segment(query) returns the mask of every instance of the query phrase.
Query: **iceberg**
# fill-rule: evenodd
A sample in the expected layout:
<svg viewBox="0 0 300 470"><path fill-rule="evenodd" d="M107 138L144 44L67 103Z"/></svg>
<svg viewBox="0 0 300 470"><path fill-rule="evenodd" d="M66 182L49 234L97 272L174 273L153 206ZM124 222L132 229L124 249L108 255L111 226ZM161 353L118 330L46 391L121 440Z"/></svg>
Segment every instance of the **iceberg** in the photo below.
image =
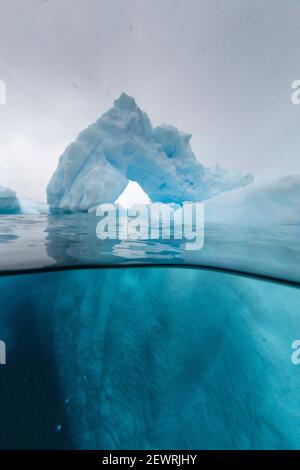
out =
<svg viewBox="0 0 300 470"><path fill-rule="evenodd" d="M6 187L0 186L0 214L14 214L19 213L21 212L19 202L16 196L16 192Z"/></svg>
<svg viewBox="0 0 300 470"><path fill-rule="evenodd" d="M300 175L288 175L264 184L253 183L244 188L238 189L229 193L220 195L210 200L205 202L205 214L207 223L266 226L267 225L291 225L300 224Z"/></svg>
<svg viewBox="0 0 300 470"><path fill-rule="evenodd" d="M76 141L70 144L60 158L58 166L47 187L47 198L52 212L72 212L81 211L85 212L102 203L114 203L123 192L130 180L139 184L152 202L171 203L182 203L186 201L198 201L210 198L220 193L238 188L252 182L251 174L242 174L237 171L228 171L219 167L207 168L198 161L190 146L191 135L180 131L170 125L165 124L153 127L146 113L139 108L133 98L124 93L114 102L114 106L94 123L80 133Z"/></svg>
<svg viewBox="0 0 300 470"><path fill-rule="evenodd" d="M11 189L6 187L0 186L0 214L13 214L36 215L49 214L49 209L46 203L39 202L26 198L18 198L16 192Z"/></svg>

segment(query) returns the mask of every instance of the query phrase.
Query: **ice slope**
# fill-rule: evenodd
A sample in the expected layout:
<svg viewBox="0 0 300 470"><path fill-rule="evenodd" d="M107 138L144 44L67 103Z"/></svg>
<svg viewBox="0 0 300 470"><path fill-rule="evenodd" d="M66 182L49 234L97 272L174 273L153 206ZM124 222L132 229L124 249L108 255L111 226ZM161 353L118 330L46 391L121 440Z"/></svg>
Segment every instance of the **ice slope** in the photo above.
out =
<svg viewBox="0 0 300 470"><path fill-rule="evenodd" d="M49 208L47 204L29 199L27 198L20 198L19 201L21 212L22 214L29 215L44 215L49 213Z"/></svg>
<svg viewBox="0 0 300 470"><path fill-rule="evenodd" d="M27 198L17 198L16 192L6 187L0 186L0 214L21 214L30 215L47 214L49 211L47 204L38 202Z"/></svg>
<svg viewBox="0 0 300 470"><path fill-rule="evenodd" d="M220 195L210 200L205 202L205 219L207 223L247 225L294 224L300 224L300 175L289 175L265 184L259 184L253 183L244 188L238 189L229 193Z"/></svg>
<svg viewBox="0 0 300 470"><path fill-rule="evenodd" d="M152 126L147 114L137 106L134 99L123 93L114 103L113 107L96 122L80 133L76 141L67 147L47 188L48 202L53 211L86 211L102 202L115 202L130 180L137 182L153 202L164 202L164 203L202 200L247 184L252 180L251 175L222 169L218 167L207 169L197 160L190 146L191 135L181 132L169 125Z"/></svg>

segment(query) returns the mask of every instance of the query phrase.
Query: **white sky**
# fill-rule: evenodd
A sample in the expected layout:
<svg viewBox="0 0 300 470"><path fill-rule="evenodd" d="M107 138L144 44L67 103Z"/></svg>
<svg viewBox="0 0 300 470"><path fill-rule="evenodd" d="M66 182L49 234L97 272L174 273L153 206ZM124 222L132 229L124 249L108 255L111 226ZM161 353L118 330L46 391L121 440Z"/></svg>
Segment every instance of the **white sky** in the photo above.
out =
<svg viewBox="0 0 300 470"><path fill-rule="evenodd" d="M130 208L135 204L148 204L151 202L148 196L140 186L137 182L131 181L129 181L128 185L115 202L125 208Z"/></svg>
<svg viewBox="0 0 300 470"><path fill-rule="evenodd" d="M200 161L207 165L219 164L252 172L259 178L300 172L300 107L291 103L291 82L300 78L300 1L293 0L0 0L0 79L5 80L7 87L7 105L0 105L0 184L16 189L19 195L44 200L46 186L65 147L74 140L80 131L99 117L122 91L134 96L138 104L146 110L154 125L166 122L193 134L192 146Z"/></svg>

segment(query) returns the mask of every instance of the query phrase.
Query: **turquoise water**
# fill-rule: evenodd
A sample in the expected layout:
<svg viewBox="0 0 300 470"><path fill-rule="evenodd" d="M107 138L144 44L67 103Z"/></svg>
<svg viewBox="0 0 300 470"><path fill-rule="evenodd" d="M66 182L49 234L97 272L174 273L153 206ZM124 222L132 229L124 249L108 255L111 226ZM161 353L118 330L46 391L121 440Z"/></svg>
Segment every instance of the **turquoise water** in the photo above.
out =
<svg viewBox="0 0 300 470"><path fill-rule="evenodd" d="M93 237L89 225L93 218L72 217L64 224L60 218L11 218L1 217L0 270L0 339L7 344L7 364L0 367L0 449L300 449L300 367L292 363L292 342L300 338L298 271L297 227L281 227L274 231L267 229L252 231L213 227L208 230L205 248L202 253L187 254L175 243L111 242L100 245ZM88 266L97 269L67 269Z"/></svg>
<svg viewBox="0 0 300 470"><path fill-rule="evenodd" d="M300 369L291 362L291 342L300 337L299 311L300 291L294 287L220 273L194 269L137 267L131 268L85 270L7 277L0 278L1 336L7 345L7 364L0 367L0 444L0 448L164 449L283 449L300 447Z"/></svg>

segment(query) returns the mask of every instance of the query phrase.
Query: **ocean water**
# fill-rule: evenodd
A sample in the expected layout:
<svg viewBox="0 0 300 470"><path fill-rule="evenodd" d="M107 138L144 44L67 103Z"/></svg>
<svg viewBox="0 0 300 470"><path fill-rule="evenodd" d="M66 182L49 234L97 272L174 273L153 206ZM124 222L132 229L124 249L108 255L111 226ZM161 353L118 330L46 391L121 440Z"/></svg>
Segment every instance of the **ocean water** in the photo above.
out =
<svg viewBox="0 0 300 470"><path fill-rule="evenodd" d="M0 449L300 449L300 367L292 362L292 343L300 338L299 235L297 227L249 228L207 227L205 249L200 252L186 252L178 241L151 242L98 241L94 235L94 217L81 215L40 217L2 216L0 222L0 339L6 343L7 365L0 365Z"/></svg>

